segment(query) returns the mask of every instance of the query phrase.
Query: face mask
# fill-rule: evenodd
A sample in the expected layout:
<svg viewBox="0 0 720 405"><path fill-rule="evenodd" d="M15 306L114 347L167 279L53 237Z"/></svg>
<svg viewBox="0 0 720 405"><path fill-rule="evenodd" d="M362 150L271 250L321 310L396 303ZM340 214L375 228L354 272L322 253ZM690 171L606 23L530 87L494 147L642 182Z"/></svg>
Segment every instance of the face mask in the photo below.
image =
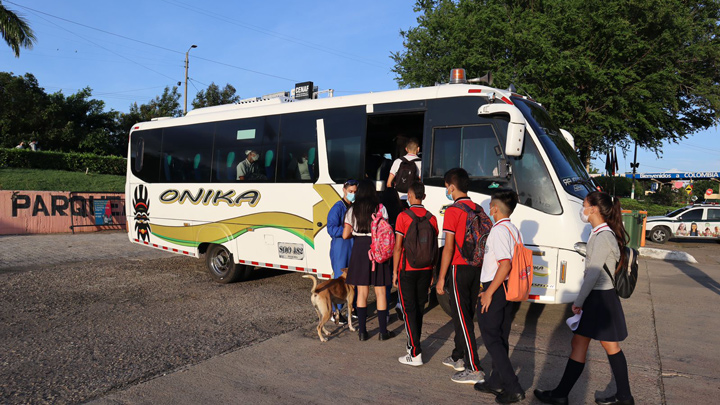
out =
<svg viewBox="0 0 720 405"><path fill-rule="evenodd" d="M587 215L585 215L585 207L582 207L580 213L580 217L581 221L585 223L589 223L589 216Z"/></svg>
<svg viewBox="0 0 720 405"><path fill-rule="evenodd" d="M493 213L492 215L492 208L487 212L490 214L489 217L492 223L494 224L496 223L496 219L495 218Z"/></svg>
<svg viewBox="0 0 720 405"><path fill-rule="evenodd" d="M355 193L348 193L347 196L347 200L352 203L355 201Z"/></svg>
<svg viewBox="0 0 720 405"><path fill-rule="evenodd" d="M455 201L454 200L451 194L447 188L446 191L446 198L451 201Z"/></svg>
<svg viewBox="0 0 720 405"><path fill-rule="evenodd" d="M251 155L250 161L252 162L256 162L259 158L259 156L257 155L253 155L252 157Z"/></svg>

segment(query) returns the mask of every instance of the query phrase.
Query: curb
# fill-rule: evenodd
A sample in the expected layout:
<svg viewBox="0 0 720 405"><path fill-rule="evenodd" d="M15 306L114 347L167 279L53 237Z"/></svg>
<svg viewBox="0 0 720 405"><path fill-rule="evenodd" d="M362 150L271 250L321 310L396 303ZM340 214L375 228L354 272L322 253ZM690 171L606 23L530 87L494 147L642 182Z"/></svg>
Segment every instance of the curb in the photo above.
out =
<svg viewBox="0 0 720 405"><path fill-rule="evenodd" d="M691 255L685 252L653 248L640 247L639 250L640 255L647 258L663 260L670 261L678 261L692 263L698 263L696 259Z"/></svg>

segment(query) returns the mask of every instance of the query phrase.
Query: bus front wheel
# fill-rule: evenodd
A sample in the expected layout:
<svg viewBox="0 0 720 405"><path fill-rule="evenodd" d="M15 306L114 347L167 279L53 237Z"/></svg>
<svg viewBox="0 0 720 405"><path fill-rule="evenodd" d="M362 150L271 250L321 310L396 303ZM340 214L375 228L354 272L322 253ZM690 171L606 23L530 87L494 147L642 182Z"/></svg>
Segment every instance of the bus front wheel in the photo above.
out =
<svg viewBox="0 0 720 405"><path fill-rule="evenodd" d="M225 284L245 280L252 274L252 267L234 263L232 255L227 248L221 245L213 245L208 248L206 255L206 264L212 278L216 282Z"/></svg>

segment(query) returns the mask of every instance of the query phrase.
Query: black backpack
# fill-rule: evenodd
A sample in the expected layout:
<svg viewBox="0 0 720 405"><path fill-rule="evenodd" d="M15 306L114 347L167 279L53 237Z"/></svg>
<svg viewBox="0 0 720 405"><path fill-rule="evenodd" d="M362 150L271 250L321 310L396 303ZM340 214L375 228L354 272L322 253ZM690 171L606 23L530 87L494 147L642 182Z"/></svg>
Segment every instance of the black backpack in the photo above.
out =
<svg viewBox="0 0 720 405"><path fill-rule="evenodd" d="M606 264L603 266L612 281L616 292L619 297L626 299L631 296L636 286L638 277L638 259L639 253L636 249L626 246L625 248L627 259L627 264L619 270L615 276L611 273Z"/></svg>
<svg viewBox="0 0 720 405"><path fill-rule="evenodd" d="M419 217L410 209L405 211L410 217L412 221L408 227L403 241L404 255L406 260L402 260L402 270L405 270L405 263L416 269L420 269L435 266L438 256L438 233L432 225L430 221L432 214L428 211L423 217Z"/></svg>
<svg viewBox="0 0 720 405"><path fill-rule="evenodd" d="M416 162L422 159L416 158L409 160L404 157L400 157L401 162L396 176L394 181L396 190L402 193L407 193L411 184L418 180L418 174Z"/></svg>

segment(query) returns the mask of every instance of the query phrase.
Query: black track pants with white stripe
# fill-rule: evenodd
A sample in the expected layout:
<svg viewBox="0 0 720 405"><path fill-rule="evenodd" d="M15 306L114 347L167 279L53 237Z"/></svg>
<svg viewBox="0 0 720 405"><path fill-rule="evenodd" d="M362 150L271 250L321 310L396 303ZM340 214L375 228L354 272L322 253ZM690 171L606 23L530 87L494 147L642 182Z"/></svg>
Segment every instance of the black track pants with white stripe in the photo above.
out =
<svg viewBox="0 0 720 405"><path fill-rule="evenodd" d="M407 344L407 348L413 357L418 356L422 351L420 343L423 317L425 305L428 300L428 291L432 277L432 270L415 270L411 271L401 271L398 278L398 294L404 316L404 321L406 332L408 337Z"/></svg>
<svg viewBox="0 0 720 405"><path fill-rule="evenodd" d="M469 265L452 265L447 273L446 288L450 295L450 300L453 311L452 318L455 330L455 347L452 354L454 361L464 357L465 367L473 371L482 370L479 363L474 325L474 319L480 286L480 269Z"/></svg>

